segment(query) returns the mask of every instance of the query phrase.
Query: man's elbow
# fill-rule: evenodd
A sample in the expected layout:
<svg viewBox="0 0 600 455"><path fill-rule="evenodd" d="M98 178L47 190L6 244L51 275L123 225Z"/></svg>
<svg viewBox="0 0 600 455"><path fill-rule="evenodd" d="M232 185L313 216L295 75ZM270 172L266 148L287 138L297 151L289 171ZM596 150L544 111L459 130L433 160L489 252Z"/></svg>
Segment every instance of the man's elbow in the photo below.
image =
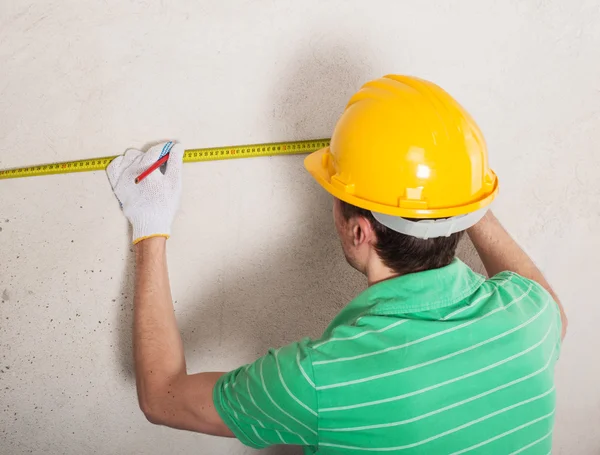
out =
<svg viewBox="0 0 600 455"><path fill-rule="evenodd" d="M172 410L167 409L166 402L161 398L145 396L139 395L139 406L144 415L149 422L156 425L168 425L169 419L169 411L172 415Z"/></svg>

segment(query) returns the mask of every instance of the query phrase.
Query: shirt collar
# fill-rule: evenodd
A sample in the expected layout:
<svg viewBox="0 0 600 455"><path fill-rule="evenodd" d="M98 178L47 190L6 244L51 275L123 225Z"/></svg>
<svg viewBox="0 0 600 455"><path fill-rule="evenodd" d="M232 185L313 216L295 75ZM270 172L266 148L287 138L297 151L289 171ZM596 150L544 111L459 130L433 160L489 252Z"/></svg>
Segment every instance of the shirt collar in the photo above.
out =
<svg viewBox="0 0 600 455"><path fill-rule="evenodd" d="M371 286L357 297L349 306L354 307L370 307L369 314L389 314L410 313L433 310L453 305L473 294L485 280L483 276L476 273L456 257L448 266L440 268L405 275L389 279Z"/></svg>

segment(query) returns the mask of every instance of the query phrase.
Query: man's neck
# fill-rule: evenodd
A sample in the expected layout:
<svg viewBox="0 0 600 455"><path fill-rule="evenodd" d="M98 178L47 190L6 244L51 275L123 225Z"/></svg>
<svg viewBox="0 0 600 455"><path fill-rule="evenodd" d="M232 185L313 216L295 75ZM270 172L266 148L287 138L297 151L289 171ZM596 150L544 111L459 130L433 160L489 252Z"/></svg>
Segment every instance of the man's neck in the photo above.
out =
<svg viewBox="0 0 600 455"><path fill-rule="evenodd" d="M386 266L378 259L371 261L367 268L366 274L368 282L369 287L373 285L389 279L394 278L400 276L400 274L392 270Z"/></svg>

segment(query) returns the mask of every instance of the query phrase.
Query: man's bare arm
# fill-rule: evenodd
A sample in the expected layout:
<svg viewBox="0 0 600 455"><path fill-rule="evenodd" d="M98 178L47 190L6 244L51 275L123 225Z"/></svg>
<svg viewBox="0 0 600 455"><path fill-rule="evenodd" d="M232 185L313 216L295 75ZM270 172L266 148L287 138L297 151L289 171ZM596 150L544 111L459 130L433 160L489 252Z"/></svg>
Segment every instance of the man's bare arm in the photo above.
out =
<svg viewBox="0 0 600 455"><path fill-rule="evenodd" d="M490 211L474 226L467 231L483 263L489 276L493 276L502 271L512 271L522 276L538 283L548 291L559 307L562 324L562 339L565 335L568 321L561 303L557 296L541 272L530 258L511 237L498 221L491 211Z"/></svg>
<svg viewBox="0 0 600 455"><path fill-rule="evenodd" d="M217 380L223 373L204 373L187 375L182 341L175 320L167 268L166 253L166 239L161 236L144 240L136 244L136 273L134 311L134 352L137 389L140 406L149 421L157 424L215 435L233 437L232 433L224 423L214 408L212 396L213 388Z"/></svg>

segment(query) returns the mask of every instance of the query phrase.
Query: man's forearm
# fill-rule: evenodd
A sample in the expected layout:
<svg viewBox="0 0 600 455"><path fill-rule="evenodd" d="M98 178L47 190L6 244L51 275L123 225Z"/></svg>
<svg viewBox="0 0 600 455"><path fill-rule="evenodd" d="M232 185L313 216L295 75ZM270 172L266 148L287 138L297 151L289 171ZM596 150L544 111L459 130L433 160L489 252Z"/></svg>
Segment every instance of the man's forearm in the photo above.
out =
<svg viewBox="0 0 600 455"><path fill-rule="evenodd" d="M562 306L557 296L541 272L530 258L519 246L502 226L492 213L488 212L481 221L467 231L478 253L489 276L493 276L502 271L511 271L538 283L548 291L560 308L563 329L563 338L566 332L567 319Z"/></svg>
<svg viewBox="0 0 600 455"><path fill-rule="evenodd" d="M168 391L169 383L185 372L186 368L181 338L176 323L168 276L166 257L166 238L157 237L144 240L136 245L136 274L134 308L134 352L137 388L141 406L144 409L152 405L154 398L161 398Z"/></svg>

